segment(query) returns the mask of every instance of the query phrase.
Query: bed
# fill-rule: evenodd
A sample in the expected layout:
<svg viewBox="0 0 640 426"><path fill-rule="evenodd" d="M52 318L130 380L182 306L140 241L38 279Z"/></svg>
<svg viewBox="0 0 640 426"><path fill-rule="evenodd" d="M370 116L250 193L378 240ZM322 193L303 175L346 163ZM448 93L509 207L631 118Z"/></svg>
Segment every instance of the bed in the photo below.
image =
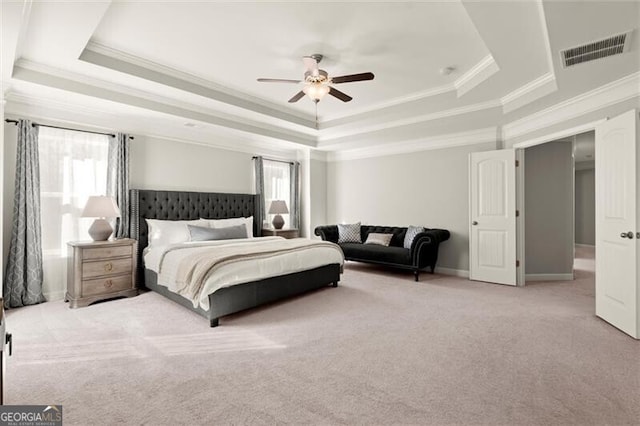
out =
<svg viewBox="0 0 640 426"><path fill-rule="evenodd" d="M252 194L211 193L199 192L147 190L131 189L130 194L131 201L130 216L130 236L138 241L138 263L137 279L138 285L156 292L207 318L212 328L218 326L220 317L328 286L337 287L342 269L341 262L331 263L296 272L256 280L221 288L208 295L208 307L195 306L191 300L171 291L165 286L158 283L158 274L145 266L143 254L149 243L149 231L145 219L184 221L197 220L201 218L214 219L246 218L253 216L253 236L257 237L261 236L262 217L260 211L260 196Z"/></svg>

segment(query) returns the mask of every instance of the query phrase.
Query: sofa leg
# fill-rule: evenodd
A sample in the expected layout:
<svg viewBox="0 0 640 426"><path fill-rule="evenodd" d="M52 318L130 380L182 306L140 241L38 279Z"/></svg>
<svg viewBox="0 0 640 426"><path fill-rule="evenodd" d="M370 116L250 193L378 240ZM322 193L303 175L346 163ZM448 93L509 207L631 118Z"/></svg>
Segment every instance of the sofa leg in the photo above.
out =
<svg viewBox="0 0 640 426"><path fill-rule="evenodd" d="M336 281L331 284L333 288L334 287L338 287L338 281Z"/></svg>
<svg viewBox="0 0 640 426"><path fill-rule="evenodd" d="M217 318L212 318L214 319L210 319L210 327L217 327L219 324L219 319Z"/></svg>
<svg viewBox="0 0 640 426"><path fill-rule="evenodd" d="M415 270L414 273L415 282L418 282L419 280L420 271L419 270Z"/></svg>
<svg viewBox="0 0 640 426"><path fill-rule="evenodd" d="M430 273L433 274L434 274L435 266L436 265L431 265L430 268Z"/></svg>

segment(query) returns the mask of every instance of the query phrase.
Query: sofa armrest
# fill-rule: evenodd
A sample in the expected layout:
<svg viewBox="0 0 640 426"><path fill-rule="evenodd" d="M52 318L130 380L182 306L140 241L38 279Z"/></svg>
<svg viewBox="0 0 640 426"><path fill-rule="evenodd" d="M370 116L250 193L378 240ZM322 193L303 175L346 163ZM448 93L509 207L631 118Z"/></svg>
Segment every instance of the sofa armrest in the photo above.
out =
<svg viewBox="0 0 640 426"><path fill-rule="evenodd" d="M441 229L428 229L423 232L417 234L412 243L411 250L412 265L418 268L423 268L427 266L435 266L437 259L439 246L440 242L448 240L450 235L449 231Z"/></svg>
<svg viewBox="0 0 640 426"><path fill-rule="evenodd" d="M325 226L319 226L315 228L314 233L316 236L320 236L323 240L338 243L338 237L339 237L337 225L327 225Z"/></svg>

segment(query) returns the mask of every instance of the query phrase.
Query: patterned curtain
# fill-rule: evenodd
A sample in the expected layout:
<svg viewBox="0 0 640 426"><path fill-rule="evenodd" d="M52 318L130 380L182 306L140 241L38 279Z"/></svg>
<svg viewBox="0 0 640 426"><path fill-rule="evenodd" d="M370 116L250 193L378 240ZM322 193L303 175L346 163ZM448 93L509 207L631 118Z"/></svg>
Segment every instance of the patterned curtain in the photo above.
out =
<svg viewBox="0 0 640 426"><path fill-rule="evenodd" d="M39 157L38 156L38 127L34 127L31 121L20 119L18 129L14 206L11 238L3 289L5 301L5 308L9 308L37 304L45 301L42 291L43 270L41 234Z"/></svg>
<svg viewBox="0 0 640 426"><path fill-rule="evenodd" d="M264 196L264 172L263 157L257 155L254 159L255 190L256 194L261 195L260 209L260 213L262 221L266 216ZM258 228L261 229L263 225L260 221Z"/></svg>
<svg viewBox="0 0 640 426"><path fill-rule="evenodd" d="M107 180L107 194L114 197L121 212L121 217L117 219L114 234L116 238L125 238L129 236L129 204L129 134L117 133L114 137L110 137L109 142L108 167Z"/></svg>
<svg viewBox="0 0 640 426"><path fill-rule="evenodd" d="M299 229L301 224L300 199L300 162L292 162L290 169L290 187L291 185L290 196L291 203L290 210L290 227L293 228Z"/></svg>

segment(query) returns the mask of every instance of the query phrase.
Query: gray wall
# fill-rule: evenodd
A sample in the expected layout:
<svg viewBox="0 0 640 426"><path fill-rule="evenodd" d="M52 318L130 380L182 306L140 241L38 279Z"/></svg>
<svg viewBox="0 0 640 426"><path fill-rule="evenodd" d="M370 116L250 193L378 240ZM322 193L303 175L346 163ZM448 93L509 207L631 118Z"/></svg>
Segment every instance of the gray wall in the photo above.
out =
<svg viewBox="0 0 640 426"><path fill-rule="evenodd" d="M442 244L439 255L438 266L466 272L469 268L468 177L468 157L470 153L495 149L495 142L476 145L371 158L327 163L327 222L331 224L360 221L365 224L402 226L415 225L448 229L451 233L451 239Z"/></svg>
<svg viewBox="0 0 640 426"><path fill-rule="evenodd" d="M575 242L578 244L595 245L595 168L576 170L575 175Z"/></svg>
<svg viewBox="0 0 640 426"><path fill-rule="evenodd" d="M574 215L573 188L574 182L573 159L573 146L571 142L550 142L525 149L525 255L525 271L526 275L571 274L573 270L574 250Z"/></svg>

